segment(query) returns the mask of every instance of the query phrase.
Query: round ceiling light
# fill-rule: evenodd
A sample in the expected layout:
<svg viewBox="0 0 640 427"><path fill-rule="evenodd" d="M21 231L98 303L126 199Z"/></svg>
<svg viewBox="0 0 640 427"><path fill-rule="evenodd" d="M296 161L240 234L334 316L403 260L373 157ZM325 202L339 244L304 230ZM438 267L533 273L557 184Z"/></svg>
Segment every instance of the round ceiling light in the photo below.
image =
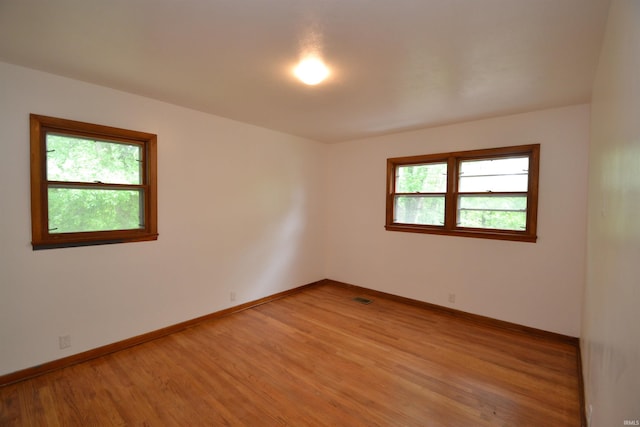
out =
<svg viewBox="0 0 640 427"><path fill-rule="evenodd" d="M309 57L300 61L294 70L294 74L304 83L308 85L314 85L318 84L327 78L330 72L329 70L322 60L316 57Z"/></svg>

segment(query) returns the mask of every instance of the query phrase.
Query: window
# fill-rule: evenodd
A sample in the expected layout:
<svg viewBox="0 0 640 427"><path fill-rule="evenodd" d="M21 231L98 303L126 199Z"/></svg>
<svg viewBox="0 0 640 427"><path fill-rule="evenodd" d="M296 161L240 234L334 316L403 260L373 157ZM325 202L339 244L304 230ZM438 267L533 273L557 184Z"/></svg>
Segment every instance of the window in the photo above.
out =
<svg viewBox="0 0 640 427"><path fill-rule="evenodd" d="M386 229L389 230L535 242L536 237L539 159L540 144L500 148L387 159Z"/></svg>
<svg viewBox="0 0 640 427"><path fill-rule="evenodd" d="M30 118L31 140L31 183L32 245L34 250L65 247L153 240L157 239L157 230L156 135L152 134L31 114Z"/></svg>

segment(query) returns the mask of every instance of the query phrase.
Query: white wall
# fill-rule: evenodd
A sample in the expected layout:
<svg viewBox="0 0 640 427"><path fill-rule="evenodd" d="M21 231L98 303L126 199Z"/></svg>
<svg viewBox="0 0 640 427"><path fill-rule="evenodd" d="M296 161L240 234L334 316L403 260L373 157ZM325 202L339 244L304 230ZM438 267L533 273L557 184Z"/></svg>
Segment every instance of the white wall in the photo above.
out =
<svg viewBox="0 0 640 427"><path fill-rule="evenodd" d="M589 134L589 106L582 105L497 118L355 141L330 146L328 184L328 239L327 270L329 278L386 292L520 324L577 337L580 331L581 303L584 281L586 232L587 155ZM537 244L386 231L384 227L385 211L386 158L393 157L526 144L541 143L540 187ZM451 293L456 294L456 304L450 304L447 297Z"/></svg>
<svg viewBox="0 0 640 427"><path fill-rule="evenodd" d="M640 2L636 0L615 0L612 4L593 93L589 179L588 264L582 339L583 360L587 407L593 407L591 427L623 426L625 420L640 421L640 148Z"/></svg>
<svg viewBox="0 0 640 427"><path fill-rule="evenodd" d="M180 322L325 278L323 268L324 180L326 145L128 94L2 63L0 65L0 374L9 373ZM154 133L158 134L159 200L159 241L153 242L35 251L30 247L29 112ZM71 335L72 348L58 350L58 336ZM237 300L230 303L230 291L237 293Z"/></svg>

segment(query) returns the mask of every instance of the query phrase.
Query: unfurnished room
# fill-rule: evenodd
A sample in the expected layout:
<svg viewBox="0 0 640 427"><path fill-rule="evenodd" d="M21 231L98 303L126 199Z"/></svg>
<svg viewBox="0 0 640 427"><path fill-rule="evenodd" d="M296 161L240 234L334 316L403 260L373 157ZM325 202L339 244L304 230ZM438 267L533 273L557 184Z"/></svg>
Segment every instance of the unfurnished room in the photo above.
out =
<svg viewBox="0 0 640 427"><path fill-rule="evenodd" d="M253 426L608 427L640 425L640 119L640 0L0 0L0 426Z"/></svg>

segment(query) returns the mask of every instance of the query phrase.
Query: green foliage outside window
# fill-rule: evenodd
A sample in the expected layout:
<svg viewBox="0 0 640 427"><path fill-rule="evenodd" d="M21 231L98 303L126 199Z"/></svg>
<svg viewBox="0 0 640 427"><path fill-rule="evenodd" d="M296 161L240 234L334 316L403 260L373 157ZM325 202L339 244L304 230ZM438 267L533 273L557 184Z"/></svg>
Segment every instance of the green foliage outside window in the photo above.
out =
<svg viewBox="0 0 640 427"><path fill-rule="evenodd" d="M445 196L447 181L447 163L430 163L397 167L396 192L404 194L396 196L394 209L395 217L393 221L404 224L443 225L445 216ZM457 225L463 227L508 230L525 230L527 196L499 196L494 194L487 196L460 196L458 207ZM509 187L511 181L518 185L522 185L522 174L525 178L524 184L526 189L526 171L522 172L528 163L528 158L489 160L475 163L484 165L485 170L473 170L469 165L475 166L472 161L465 164L466 169L476 173L473 177L463 177L468 181L479 181L480 185L488 184Z"/></svg>
<svg viewBox="0 0 640 427"><path fill-rule="evenodd" d="M142 227L140 214L141 210L141 193L136 190L94 190L82 189L50 188L48 192L49 202L49 233L56 233L136 229Z"/></svg>
<svg viewBox="0 0 640 427"><path fill-rule="evenodd" d="M447 183L447 167L446 163L429 164L405 166L397 168L396 191L400 193L412 193L417 195L407 196L397 196L395 203L396 222L410 224L442 225L444 221L444 194Z"/></svg>
<svg viewBox="0 0 640 427"><path fill-rule="evenodd" d="M516 146L400 157L387 159L387 187L385 225L386 230L395 231L532 242L537 240L537 217L540 144Z"/></svg>
<svg viewBox="0 0 640 427"><path fill-rule="evenodd" d="M82 183L136 185L141 183L141 149L140 145L103 141L98 141L64 135L47 134L47 179L51 182L48 191L48 213L49 233L56 233L137 229L143 227L143 193L140 189L122 188L80 187L72 183Z"/></svg>
<svg viewBox="0 0 640 427"><path fill-rule="evenodd" d="M526 196L464 196L460 198L459 205L458 225L465 227L497 229L508 230L524 230L526 226L526 208L527 200Z"/></svg>

